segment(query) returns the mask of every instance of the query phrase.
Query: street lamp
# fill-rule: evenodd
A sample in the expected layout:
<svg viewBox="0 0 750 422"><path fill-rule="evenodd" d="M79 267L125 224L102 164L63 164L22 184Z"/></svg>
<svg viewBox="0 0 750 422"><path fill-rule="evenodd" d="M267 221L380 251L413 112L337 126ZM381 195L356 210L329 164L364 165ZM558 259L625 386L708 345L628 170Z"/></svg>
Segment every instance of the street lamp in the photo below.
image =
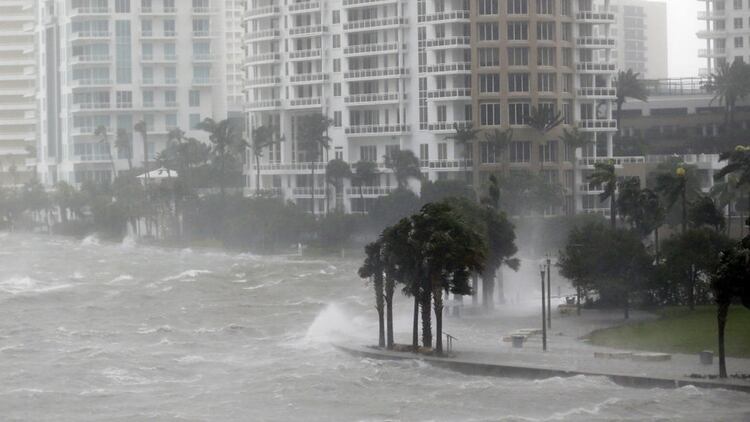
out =
<svg viewBox="0 0 750 422"><path fill-rule="evenodd" d="M551 308L551 259L548 253L546 258L547 274L547 324L548 328L552 329L551 322L551 313L552 315Z"/></svg>
<svg viewBox="0 0 750 422"><path fill-rule="evenodd" d="M547 346L546 323L546 315L545 292L545 276L546 264L543 262L539 264L541 279L542 306L542 325L543 347L543 351L547 352Z"/></svg>

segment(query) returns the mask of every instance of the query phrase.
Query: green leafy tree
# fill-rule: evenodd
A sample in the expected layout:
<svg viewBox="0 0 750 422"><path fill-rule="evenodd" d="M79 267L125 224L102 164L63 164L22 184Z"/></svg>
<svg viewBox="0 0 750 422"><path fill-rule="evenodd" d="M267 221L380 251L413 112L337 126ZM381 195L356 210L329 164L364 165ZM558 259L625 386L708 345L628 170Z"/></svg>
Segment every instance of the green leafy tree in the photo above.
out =
<svg viewBox="0 0 750 422"><path fill-rule="evenodd" d="M134 125L134 131L140 134L142 141L144 159L143 157L144 175L148 181L150 168L149 163L148 135L148 127L145 121L141 120Z"/></svg>
<svg viewBox="0 0 750 422"><path fill-rule="evenodd" d="M274 126L268 125L262 125L252 129L251 150L255 161L256 175L256 195L260 195L260 161L265 150L272 147L277 144L281 143L284 139L277 136L277 130Z"/></svg>
<svg viewBox="0 0 750 422"><path fill-rule="evenodd" d="M746 188L738 185L738 179L732 173L717 181L711 189L710 195L721 209L727 208L727 218L726 222L727 234L731 235L731 227L735 205L738 203L747 192ZM742 222L742 216L740 212L740 219Z"/></svg>
<svg viewBox="0 0 750 422"><path fill-rule="evenodd" d="M688 209L689 199L698 195L699 190L695 181L692 170L683 165L679 165L673 172L661 172L656 175L655 184L655 190L661 194L665 199L667 210L672 209L679 200L681 206L681 225L683 233L687 231L688 221Z"/></svg>
<svg viewBox="0 0 750 422"><path fill-rule="evenodd" d="M321 151L326 151L326 155L330 145L331 139L328 135L328 131L333 122L331 119L321 114L312 114L301 117L298 132L299 146L301 150L305 152L307 159L311 164L311 177L312 207L311 211L314 216L315 212L315 190L316 186L315 179L315 169L316 165L321 159Z"/></svg>
<svg viewBox="0 0 750 422"><path fill-rule="evenodd" d="M351 166L341 159L335 159L329 161L326 166L326 175L327 183L333 186L336 192L336 209L339 211L343 204L339 200L343 195L343 181L352 177Z"/></svg>
<svg viewBox="0 0 750 422"><path fill-rule="evenodd" d="M228 170L233 167L237 167L241 160L242 154L248 145L242 138L242 130L238 122L231 119L222 120L218 122L210 118L206 118L196 127L208 133L211 146L212 163L217 168L219 186L221 197L225 197Z"/></svg>
<svg viewBox="0 0 750 422"><path fill-rule="evenodd" d="M617 211L616 202L617 177L614 162L610 161L605 163L595 163L593 172L588 179L591 184L602 186L603 192L599 195L600 201L605 202L608 198L610 201L610 221L612 229L616 228Z"/></svg>
<svg viewBox="0 0 750 422"><path fill-rule="evenodd" d="M437 202L449 198L465 198L470 199L474 197L474 192L472 188L464 182L459 180L440 180L433 182L428 180L422 183L420 195L421 198L424 203Z"/></svg>
<svg viewBox="0 0 750 422"><path fill-rule="evenodd" d="M112 180L116 179L117 173L114 158L112 152L113 149L110 144L108 134L108 127L101 125L95 129L95 135L100 137L99 143L105 146L108 153L112 171Z"/></svg>
<svg viewBox="0 0 750 422"><path fill-rule="evenodd" d="M513 139L513 130L511 129L505 130L495 129L484 134L484 142L486 142L491 151L500 155L501 162L506 163L509 157L508 156L507 151Z"/></svg>
<svg viewBox="0 0 750 422"><path fill-rule="evenodd" d="M359 161L355 163L354 168L355 172L352 176L352 181L355 183L359 190L361 205L363 214L367 212L367 208L363 192L363 187L366 185L371 185L378 173L377 164L370 161Z"/></svg>
<svg viewBox="0 0 750 422"><path fill-rule="evenodd" d="M750 147L741 146L737 146L734 150L722 153L719 160L727 162L726 166L715 174L715 180L721 180L729 175L733 175L737 188L750 189ZM748 203L748 209L750 213L750 194L747 195Z"/></svg>
<svg viewBox="0 0 750 422"><path fill-rule="evenodd" d="M365 246L365 259L363 264L359 269L358 273L361 278L371 279L375 290L376 310L378 314L379 328L379 339L378 343L379 347L386 347L385 318L384 272L385 266L383 260L382 250L383 244L379 241L375 241Z"/></svg>
<svg viewBox="0 0 750 422"><path fill-rule="evenodd" d="M710 75L709 80L706 84L706 89L714 94L711 104L715 101L724 106L725 122L725 127L728 131L734 127L736 110L738 102L746 97L750 92L750 67L741 60L735 60L732 64L722 63L717 66L715 73Z"/></svg>
<svg viewBox="0 0 750 422"><path fill-rule="evenodd" d="M644 102L648 100L648 91L643 83L639 73L634 73L632 69L628 69L627 71L620 71L614 83L616 90L617 121L618 133L618 137L620 134L622 107L628 98L639 100Z"/></svg>
<svg viewBox="0 0 750 422"><path fill-rule="evenodd" d="M654 232L654 242L656 261L659 262L660 249L659 232L659 227L664 223L665 217L665 213L658 195L650 189L640 189L640 181L636 178L629 178L620 183L620 191L618 196L617 205L619 213L631 226L635 230L644 238Z"/></svg>
<svg viewBox="0 0 750 422"><path fill-rule="evenodd" d="M721 231L724 227L726 222L723 213L717 208L716 204L712 198L708 196L702 196L690 204L688 211L688 217L691 227L696 228L706 226L710 227L717 231Z"/></svg>
<svg viewBox="0 0 750 422"><path fill-rule="evenodd" d="M404 189L408 188L408 180L412 178L421 180L422 175L419 161L418 159L411 150L399 150L385 157L385 166L393 171L399 189Z"/></svg>

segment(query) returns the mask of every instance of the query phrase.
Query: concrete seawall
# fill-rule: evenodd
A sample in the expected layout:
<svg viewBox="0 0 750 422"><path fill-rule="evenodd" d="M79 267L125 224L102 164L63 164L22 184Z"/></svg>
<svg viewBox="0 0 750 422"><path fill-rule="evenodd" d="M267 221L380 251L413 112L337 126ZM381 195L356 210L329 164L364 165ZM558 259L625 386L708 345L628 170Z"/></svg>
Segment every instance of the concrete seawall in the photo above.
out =
<svg viewBox="0 0 750 422"><path fill-rule="evenodd" d="M484 362L477 360L462 359L461 357L440 357L420 355L404 352L395 352L371 347L334 344L338 349L355 356L383 360L421 360L434 366L455 371L468 375L492 376L535 380L556 377L572 377L577 375L607 377L615 383L626 387L649 388L677 388L690 385L701 388L719 388L750 393L750 383L733 380L724 381L688 378L666 378L630 375L626 374L579 371L553 368L512 365Z"/></svg>

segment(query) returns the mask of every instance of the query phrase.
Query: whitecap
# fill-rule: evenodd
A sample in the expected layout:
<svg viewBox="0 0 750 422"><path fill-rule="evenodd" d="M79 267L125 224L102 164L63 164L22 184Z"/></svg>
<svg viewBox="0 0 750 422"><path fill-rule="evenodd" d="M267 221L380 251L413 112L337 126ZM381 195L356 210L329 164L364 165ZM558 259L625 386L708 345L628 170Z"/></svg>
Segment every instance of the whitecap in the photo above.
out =
<svg viewBox="0 0 750 422"><path fill-rule="evenodd" d="M147 327L142 327L137 330L138 335L139 334L165 333L172 332L173 330L171 326L167 325L157 327L153 328Z"/></svg>
<svg viewBox="0 0 750 422"><path fill-rule="evenodd" d="M117 284L126 281L130 281L134 278L130 275L125 274L117 277L113 279L110 282L106 283L110 285L114 284Z"/></svg>
<svg viewBox="0 0 750 422"><path fill-rule="evenodd" d="M187 355L182 357L175 359L176 362L181 363L197 363L204 362L207 360L203 357L198 355Z"/></svg>
<svg viewBox="0 0 750 422"><path fill-rule="evenodd" d="M247 283L247 280L245 279L236 279L238 280L234 280L231 282L236 283Z"/></svg>
<svg viewBox="0 0 750 422"><path fill-rule="evenodd" d="M89 235L81 241L81 246L98 246L100 245L100 241L96 235Z"/></svg>
<svg viewBox="0 0 750 422"><path fill-rule="evenodd" d="M162 279L162 281L172 281L176 280L183 281L192 281L202 274L210 274L213 272L206 270L188 270L174 276L169 276Z"/></svg>
<svg viewBox="0 0 750 422"><path fill-rule="evenodd" d="M84 278L83 274L79 273L81 272L76 271L71 277L73 279L79 280Z"/></svg>
<svg viewBox="0 0 750 422"><path fill-rule="evenodd" d="M21 277L12 277L4 281L0 282L0 291L2 291L14 295L40 293L45 293L72 287L70 284L62 284L50 285L26 276Z"/></svg>

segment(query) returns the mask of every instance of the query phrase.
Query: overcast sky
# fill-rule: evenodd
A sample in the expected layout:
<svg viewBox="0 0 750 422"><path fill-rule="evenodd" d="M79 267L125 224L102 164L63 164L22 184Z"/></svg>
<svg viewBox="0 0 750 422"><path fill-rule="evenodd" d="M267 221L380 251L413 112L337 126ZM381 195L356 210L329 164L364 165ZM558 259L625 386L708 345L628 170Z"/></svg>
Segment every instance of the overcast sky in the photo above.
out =
<svg viewBox="0 0 750 422"><path fill-rule="evenodd" d="M699 47L705 48L695 35L701 25L697 19L697 13L704 4L694 0L666 0L667 5L668 25L669 71L670 77L684 77L697 76L699 67L705 67L704 60L700 60L697 56Z"/></svg>

